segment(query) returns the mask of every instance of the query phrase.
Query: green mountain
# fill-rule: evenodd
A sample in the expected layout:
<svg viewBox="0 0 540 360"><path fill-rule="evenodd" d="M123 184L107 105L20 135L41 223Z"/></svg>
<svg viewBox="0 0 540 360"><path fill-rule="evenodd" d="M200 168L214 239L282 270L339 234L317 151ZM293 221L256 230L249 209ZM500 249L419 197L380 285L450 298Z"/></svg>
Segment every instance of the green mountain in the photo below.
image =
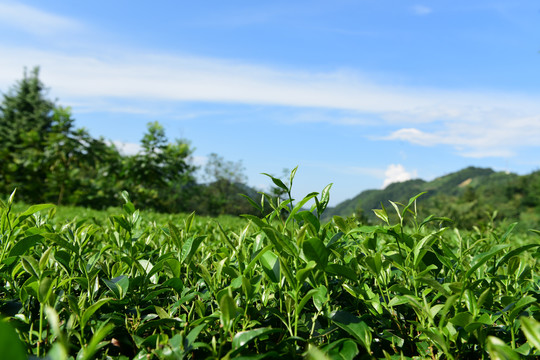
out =
<svg viewBox="0 0 540 360"><path fill-rule="evenodd" d="M499 172L486 168L469 167L459 171L442 176L430 181L418 179L392 184L381 190L366 190L354 197L326 210L325 220L329 220L335 215L346 217L354 215L362 221L368 223L377 223L378 219L372 210L381 208L381 203L386 207L389 213L394 212L388 200L406 204L410 198L422 192L427 192L417 200L417 206L421 215L426 216L430 214L449 217L456 221L460 226L470 227L488 220L496 210L498 219L504 219L521 222L521 226L540 228L540 171L521 176L513 173Z"/></svg>

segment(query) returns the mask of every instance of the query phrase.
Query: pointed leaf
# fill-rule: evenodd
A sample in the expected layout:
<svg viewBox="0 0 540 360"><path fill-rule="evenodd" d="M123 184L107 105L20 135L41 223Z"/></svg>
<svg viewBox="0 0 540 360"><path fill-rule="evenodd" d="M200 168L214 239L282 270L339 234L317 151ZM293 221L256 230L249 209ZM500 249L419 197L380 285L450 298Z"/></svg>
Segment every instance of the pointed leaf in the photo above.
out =
<svg viewBox="0 0 540 360"><path fill-rule="evenodd" d="M232 343L232 348L237 350L246 346L250 342L258 338L264 337L269 334L278 332L282 332L280 329L266 328L258 328L250 330L238 332L233 338Z"/></svg>
<svg viewBox="0 0 540 360"><path fill-rule="evenodd" d="M43 238L43 236L39 234L35 234L24 238L16 242L14 246L10 249L9 256L18 256L24 254L27 250L41 242Z"/></svg>
<svg viewBox="0 0 540 360"><path fill-rule="evenodd" d="M274 184L280 188L286 191L287 192L289 191L288 187L284 184L282 180L279 179L274 177L271 175L266 173L262 173L262 174L267 176L270 177Z"/></svg>
<svg viewBox="0 0 540 360"><path fill-rule="evenodd" d="M305 197L298 203L295 205L285 223L286 226L294 217L297 212L300 211L305 204L307 202L319 194L315 192L309 194Z"/></svg>
<svg viewBox="0 0 540 360"><path fill-rule="evenodd" d="M495 360L519 360L520 358L519 354L516 352L502 340L496 337L492 336L488 336L487 341L487 350L491 358Z"/></svg>
<svg viewBox="0 0 540 360"><path fill-rule="evenodd" d="M315 261L320 268L323 269L325 268L328 262L328 259L330 252L319 238L311 238L303 242L302 246L304 254L308 260Z"/></svg>
<svg viewBox="0 0 540 360"><path fill-rule="evenodd" d="M475 256L475 260L476 260L475 264L466 272L465 277L466 279L470 278L471 274L475 271L494 256L503 250L509 247L511 245L504 244L502 245L496 245L489 251Z"/></svg>
<svg viewBox="0 0 540 360"><path fill-rule="evenodd" d="M22 343L19 338L16 332L9 323L4 321L0 321L0 352L4 359L17 360L24 360L28 358Z"/></svg>
<svg viewBox="0 0 540 360"><path fill-rule="evenodd" d="M266 251L260 258L260 262L263 270L273 283L277 283L281 280L280 272L280 263L277 255L270 251Z"/></svg>
<svg viewBox="0 0 540 360"><path fill-rule="evenodd" d="M339 264L328 264L325 268L325 272L329 274L340 276L342 276L354 282L356 282L359 278L355 272L350 267Z"/></svg>
<svg viewBox="0 0 540 360"><path fill-rule="evenodd" d="M219 304L221 312L220 318L223 326L227 329L229 329L232 322L236 316L236 305L234 300L232 296L231 290L232 289L228 288L226 294L222 295L219 301Z"/></svg>
<svg viewBox="0 0 540 360"><path fill-rule="evenodd" d="M83 312L80 320L81 328L84 328L86 324L93 314L101 307L113 299L111 298L101 298L101 299L97 301L91 305L86 309Z"/></svg>
<svg viewBox="0 0 540 360"><path fill-rule="evenodd" d="M43 210L51 208L56 206L53 204L39 204L41 205L36 205L30 206L27 210L20 214L19 215L14 222L13 225L14 228L23 221L35 213Z"/></svg>
<svg viewBox="0 0 540 360"><path fill-rule="evenodd" d="M540 352L540 323L533 318L522 317L520 318L521 324L521 329L525 335L528 341Z"/></svg>
<svg viewBox="0 0 540 360"><path fill-rule="evenodd" d="M37 278L38 280L40 277L41 273L38 262L32 257L30 256L22 256L21 261L21 263L24 269L31 275Z"/></svg>
<svg viewBox="0 0 540 360"><path fill-rule="evenodd" d="M332 314L331 319L334 323L351 335L369 352L371 352L371 345L372 339L371 330L367 324L359 318L345 311L337 311Z"/></svg>

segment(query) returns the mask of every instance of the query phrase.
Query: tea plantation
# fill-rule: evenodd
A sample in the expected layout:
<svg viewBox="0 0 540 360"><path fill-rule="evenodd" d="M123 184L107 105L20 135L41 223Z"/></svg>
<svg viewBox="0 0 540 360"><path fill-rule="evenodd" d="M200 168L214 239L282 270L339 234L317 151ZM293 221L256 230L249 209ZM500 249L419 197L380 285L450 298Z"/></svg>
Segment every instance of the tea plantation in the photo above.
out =
<svg viewBox="0 0 540 360"><path fill-rule="evenodd" d="M389 203L389 207L374 210L382 224L366 227L353 218L335 217L325 224L320 220L329 200L330 185L319 194L313 192L300 201L266 197L267 202L252 202L262 215L213 219L189 215L162 215L136 210L126 192L122 209L89 213L72 208L68 212L47 204L20 209L13 203L16 194L0 206L0 352L11 359L203 359L478 359L510 359L540 357L540 232L513 233L514 224L503 229L492 224L466 232L453 227L451 219L435 216L418 218L415 197L405 204ZM286 185L272 180L290 194Z"/></svg>

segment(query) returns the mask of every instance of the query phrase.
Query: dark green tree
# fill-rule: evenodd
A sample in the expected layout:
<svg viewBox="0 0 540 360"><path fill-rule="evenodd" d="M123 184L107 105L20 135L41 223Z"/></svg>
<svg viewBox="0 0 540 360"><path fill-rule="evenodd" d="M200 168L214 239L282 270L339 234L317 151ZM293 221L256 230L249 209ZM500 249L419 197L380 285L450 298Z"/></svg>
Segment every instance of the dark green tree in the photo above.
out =
<svg viewBox="0 0 540 360"><path fill-rule="evenodd" d="M29 75L25 69L23 79L17 82L3 97L0 107L0 184L2 193L9 193L16 187L18 191L18 199L30 201L43 201L43 183L46 177L46 169L43 156L48 134L52 127L55 104L46 97L47 90L39 79L39 68L35 67Z"/></svg>
<svg viewBox="0 0 540 360"><path fill-rule="evenodd" d="M126 157L124 164L124 176L126 189L131 193L134 203L143 207L150 207L162 211L171 211L171 208L181 209L175 202L178 198L183 186L193 181L194 166L189 162L192 151L187 142L182 140L177 140L173 143L169 143L162 125L157 122L148 123L148 128L141 141L142 151L133 156ZM172 188L176 188L176 194L171 193Z"/></svg>
<svg viewBox="0 0 540 360"><path fill-rule="evenodd" d="M59 106L54 109L52 125L45 142L44 157L44 164L47 170L45 181L45 200L62 204L73 204L96 207L102 207L118 204L113 201L121 190L120 173L121 157L118 151L104 140L91 137L87 130L75 128L73 119L69 108L64 108Z"/></svg>

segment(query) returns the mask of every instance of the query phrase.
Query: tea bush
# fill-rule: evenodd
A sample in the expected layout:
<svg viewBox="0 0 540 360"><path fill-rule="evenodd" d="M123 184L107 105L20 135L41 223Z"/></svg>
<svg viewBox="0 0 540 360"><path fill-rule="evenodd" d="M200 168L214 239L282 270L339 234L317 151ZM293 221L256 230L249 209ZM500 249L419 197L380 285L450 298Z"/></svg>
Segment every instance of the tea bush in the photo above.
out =
<svg viewBox="0 0 540 360"><path fill-rule="evenodd" d="M91 216L57 219L54 205L36 205L14 212L13 197L0 205L0 331L0 351L11 351L10 358L97 359L197 359L214 358L237 359L289 358L332 359L452 359L475 358L514 359L540 356L540 295L538 231L513 234L514 224L507 228L488 227L468 233L452 227L451 219L433 216L418 219L415 196L406 204L390 203L396 215L390 218L385 207L374 211L384 224L364 227L354 220L335 217L328 224L320 221L329 199L330 184L320 193L311 193L295 204L289 185L271 176L272 181L288 195L287 200L265 196L260 204L250 200L262 215L212 220L189 216L142 214L124 193L124 207L97 220Z"/></svg>

